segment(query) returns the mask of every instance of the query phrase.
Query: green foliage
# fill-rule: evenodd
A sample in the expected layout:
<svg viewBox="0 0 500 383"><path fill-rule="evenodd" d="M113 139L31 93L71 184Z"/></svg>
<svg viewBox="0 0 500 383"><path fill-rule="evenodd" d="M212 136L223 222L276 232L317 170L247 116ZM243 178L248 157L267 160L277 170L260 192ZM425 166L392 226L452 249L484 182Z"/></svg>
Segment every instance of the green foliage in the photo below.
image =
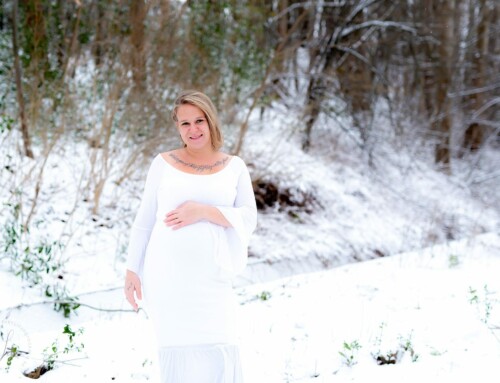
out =
<svg viewBox="0 0 500 383"><path fill-rule="evenodd" d="M30 354L30 342L27 333L20 327L7 320L2 320L0 323L0 362L6 357L5 371L9 371L15 359L21 356Z"/></svg>
<svg viewBox="0 0 500 383"><path fill-rule="evenodd" d="M376 338L375 337L374 345L376 346L376 350L372 353L372 357L373 355L374 359L378 360L379 356L383 354L381 350L381 346L385 327L386 327L386 323L382 322L379 326L380 331Z"/></svg>
<svg viewBox="0 0 500 383"><path fill-rule="evenodd" d="M481 294L475 289L469 286L469 304L475 304L480 312L481 317L481 321L488 324L493 306L490 297L491 293L488 288L487 283L483 287L483 293Z"/></svg>
<svg viewBox="0 0 500 383"><path fill-rule="evenodd" d="M204 0L189 3L189 12L187 18L187 25L190 30L189 38L191 43L196 51L191 54L189 63L191 76L199 84L211 83L211 79L216 73L218 80L217 88L222 94L230 90L238 94L244 85L254 85L262 80L265 66L270 57L271 50L265 35L264 25L266 16L264 11L254 9L249 2L210 1Z"/></svg>
<svg viewBox="0 0 500 383"><path fill-rule="evenodd" d="M7 76L11 75L12 65L11 59L12 55L12 46L11 48L12 41L12 37L10 31L2 30L0 33L0 76Z"/></svg>
<svg viewBox="0 0 500 383"><path fill-rule="evenodd" d="M76 312L76 310L81 306L78 302L78 297L71 296L68 291L66 287L57 283L52 285L47 285L45 290L45 294L47 297L54 298L54 303L53 307L56 312L61 312L65 318L69 318L72 312Z"/></svg>
<svg viewBox="0 0 500 383"><path fill-rule="evenodd" d="M75 338L83 334L84 330L82 327L75 331L74 332L71 328L67 323L64 327L63 334L67 334L68 336L68 341L65 346L63 353L67 354L71 351L76 350L77 352L81 352L84 348L84 344L82 343L77 344L75 341Z"/></svg>
<svg viewBox="0 0 500 383"><path fill-rule="evenodd" d="M341 351L339 351L339 355L340 354L342 358L342 362L349 367L350 367L357 363L357 359L356 361L358 351L362 348L362 347L357 340L351 341L353 342L347 343L345 340L343 343L343 347Z"/></svg>
<svg viewBox="0 0 500 383"><path fill-rule="evenodd" d="M460 260L458 256L459 255L450 254L449 257L449 267L451 268L456 267L460 264Z"/></svg>
<svg viewBox="0 0 500 383"><path fill-rule="evenodd" d="M413 346L413 331L411 331L409 335L406 337L400 336L399 339L399 347L405 352L409 352L412 360L412 362L416 362L419 358L419 354L416 353Z"/></svg>
<svg viewBox="0 0 500 383"><path fill-rule="evenodd" d="M430 355L435 356L440 356L448 352L447 350L441 351L435 348L436 347L431 347Z"/></svg>
<svg viewBox="0 0 500 383"><path fill-rule="evenodd" d="M43 239L36 241L35 235L21 223L20 204L4 204L10 216L4 224L0 239L0 246L3 251L3 256L10 260L10 267L13 274L28 282L31 287L40 286L45 296L54 299L54 310L61 313L67 318L80 307L77 297L71 296L63 284L64 264L62 257L63 246L59 241ZM38 237L42 237L41 233L37 233Z"/></svg>
<svg viewBox="0 0 500 383"><path fill-rule="evenodd" d="M20 58L24 68L32 75L49 83L61 78L64 71L64 67L71 43L71 36L66 34L74 29L77 12L77 6L75 2L67 2L40 0L40 1L19 2L18 29L20 44Z"/></svg>
<svg viewBox="0 0 500 383"><path fill-rule="evenodd" d="M29 68L33 61L37 61L37 66L36 70L43 70L43 67L46 62L46 58L48 51L48 37L45 32L45 25L43 5L41 2L33 1L19 2L19 12L17 21L21 52L20 58L25 68Z"/></svg>
<svg viewBox="0 0 500 383"><path fill-rule="evenodd" d="M36 243L32 243L29 228L25 227L20 221L19 213L20 209L20 204L5 204L5 206L11 208L11 217L4 225L1 242L4 255L10 259L12 272L26 281L32 286L41 284L44 280L44 275L50 275L59 270L61 270L63 265L60 259L60 254L63 247L61 243L57 241L49 241L43 239Z"/></svg>
<svg viewBox="0 0 500 383"><path fill-rule="evenodd" d="M271 297L271 293L268 291L262 291L261 294L257 295L257 298L263 301L266 301L270 299Z"/></svg>
<svg viewBox="0 0 500 383"><path fill-rule="evenodd" d="M398 338L398 346L383 350L382 343L386 323L382 322L379 327L380 331L379 335L375 339L374 345L376 346L375 350L371 352L372 357L374 358L378 365L396 364L401 361L405 353L409 353L411 358L412 362L416 362L420 356L414 351L413 340L413 331L411 331L409 335L405 337L400 335Z"/></svg>
<svg viewBox="0 0 500 383"><path fill-rule="evenodd" d="M8 372L12 364L13 359L17 356L18 356L18 349L17 345L13 344L5 351L7 352L6 369Z"/></svg>
<svg viewBox="0 0 500 383"><path fill-rule="evenodd" d="M5 132L11 131L14 123L14 119L11 117L7 115L0 115L0 134L2 134Z"/></svg>
<svg viewBox="0 0 500 383"><path fill-rule="evenodd" d="M44 358L44 362L46 365L47 370L52 370L56 362L62 354L68 354L72 352L82 352L84 348L84 343L76 341L76 338L83 334L84 330L82 327L75 331L71 329L70 325L66 324L64 327L62 334L67 335L67 339L63 345L60 345L60 339L58 338L54 340L50 346L45 348L43 352Z"/></svg>
<svg viewBox="0 0 500 383"><path fill-rule="evenodd" d="M472 288L473 287L469 286L469 302L470 304L477 303L479 302L479 298L477 292L477 290Z"/></svg>
<svg viewBox="0 0 500 383"><path fill-rule="evenodd" d="M61 262L55 259L55 254L57 250L61 246L56 240L51 243L39 243L32 249L29 245L25 247L20 255L14 255L13 263L14 267L14 274L29 282L33 285L36 285L42 283L44 274L48 275L61 269Z"/></svg>

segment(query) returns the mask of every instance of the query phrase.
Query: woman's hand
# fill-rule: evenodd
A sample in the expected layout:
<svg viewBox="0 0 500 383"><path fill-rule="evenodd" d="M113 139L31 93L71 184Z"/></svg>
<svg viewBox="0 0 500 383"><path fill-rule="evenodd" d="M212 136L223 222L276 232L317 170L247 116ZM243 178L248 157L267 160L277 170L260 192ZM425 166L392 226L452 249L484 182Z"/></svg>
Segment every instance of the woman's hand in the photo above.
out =
<svg viewBox="0 0 500 383"><path fill-rule="evenodd" d="M206 205L199 203L191 201L187 201L182 204L175 209L167 213L164 220L165 224L175 230L183 227L197 222L203 219L205 215Z"/></svg>
<svg viewBox="0 0 500 383"><path fill-rule="evenodd" d="M134 296L134 291L138 300L142 300L142 296L141 283L139 278L136 273L135 273L127 269L126 273L124 290L126 298L136 312L138 311L138 305Z"/></svg>

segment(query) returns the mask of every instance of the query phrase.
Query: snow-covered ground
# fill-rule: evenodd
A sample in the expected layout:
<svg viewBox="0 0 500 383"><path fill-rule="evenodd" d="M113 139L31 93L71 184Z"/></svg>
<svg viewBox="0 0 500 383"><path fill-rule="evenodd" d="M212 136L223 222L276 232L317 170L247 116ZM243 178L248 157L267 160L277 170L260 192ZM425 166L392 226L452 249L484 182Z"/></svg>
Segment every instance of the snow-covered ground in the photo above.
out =
<svg viewBox="0 0 500 383"><path fill-rule="evenodd" d="M254 121L242 153L255 181L263 190L276 191L283 202L268 206L260 215L258 228L251 241L249 265L244 274L234 281L240 305L239 319L241 349L247 383L302 382L473 382L499 382L500 376L500 190L497 166L500 157L498 149L486 148L474 157L454 161L451 176L437 170L417 140L397 149L394 137L379 137L371 167L343 133L330 124L316 127L314 152L302 153L297 137L285 133L296 116L291 115L272 120L271 129ZM18 249L21 255L29 237L32 252L41 241L58 241L65 245L63 252L52 251L63 264L54 272L43 275L42 283L33 287L10 271L12 252L0 253L0 352L14 344L29 354L14 358L10 371L6 371L7 356L0 361L0 383L27 381L21 371L30 370L55 353L50 348L58 337L57 349L72 348L55 361L55 368L40 377L41 382L158 382L155 348L145 310L133 314L123 297L124 258L130 226L139 202L149 158L139 149L116 145L108 163L99 151L65 136L56 144L47 162L22 159L18 154L19 137L13 132L0 136L3 155L0 159L1 245L16 237L5 229L26 220L32 209L29 235L24 236ZM67 288L67 296L78 296L82 306L68 320L54 310L42 286L56 283ZM91 213L100 178L104 182L97 215ZM71 346L68 335L61 333L67 323L75 335ZM398 360L395 364L377 365L375 358ZM17 211L22 219L13 219ZM75 350L83 342L82 352Z"/></svg>
<svg viewBox="0 0 500 383"><path fill-rule="evenodd" d="M240 340L246 382L472 382L498 382L500 369L500 236L489 234L470 240L457 241L416 252L407 253L238 288ZM84 328L83 335L75 335L75 344L84 343L83 352L71 351L60 356L55 368L40 377L40 382L158 382L157 365L153 339L145 312L101 312L82 307L79 316L66 320L47 305L31 306L13 310L5 310L11 303L30 300L13 294L24 291L19 280L2 270L0 287L3 330L11 329L21 350L30 351L28 357L15 358L9 372L0 369L0 382L27 382L21 371L33 368L39 363L42 350L59 337L61 348L67 343L67 336L61 333L65 324L70 323L73 330ZM82 303L108 308L126 309L121 289L81 297ZM391 354L397 355L395 364L378 365L375 360L376 355L389 359ZM349 351L343 343L354 346Z"/></svg>

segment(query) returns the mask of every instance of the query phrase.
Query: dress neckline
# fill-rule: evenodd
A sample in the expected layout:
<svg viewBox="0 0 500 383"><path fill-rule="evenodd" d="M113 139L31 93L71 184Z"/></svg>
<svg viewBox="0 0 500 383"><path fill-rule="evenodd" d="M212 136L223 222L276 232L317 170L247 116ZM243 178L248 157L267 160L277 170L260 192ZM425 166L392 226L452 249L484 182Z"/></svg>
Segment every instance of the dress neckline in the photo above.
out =
<svg viewBox="0 0 500 383"><path fill-rule="evenodd" d="M230 157L227 163L223 168L216 172L208 174L203 174L191 173L183 171L177 168L173 165L166 161L162 154L158 154L161 158L162 162L163 162L169 167L180 173L193 176L205 176L203 177L216 175L223 172L225 169L229 167L235 156L230 156Z"/></svg>

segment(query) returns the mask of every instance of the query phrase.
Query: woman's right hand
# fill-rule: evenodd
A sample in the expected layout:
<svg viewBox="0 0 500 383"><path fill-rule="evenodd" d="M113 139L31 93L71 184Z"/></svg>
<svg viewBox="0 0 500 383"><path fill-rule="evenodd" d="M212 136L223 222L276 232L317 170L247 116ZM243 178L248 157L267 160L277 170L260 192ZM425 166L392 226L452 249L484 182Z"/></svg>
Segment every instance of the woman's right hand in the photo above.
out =
<svg viewBox="0 0 500 383"><path fill-rule="evenodd" d="M141 282L137 274L133 271L127 270L126 273L124 290L126 298L136 312L138 311L138 305L136 301L136 297L138 300L142 300ZM133 295L135 291L135 296Z"/></svg>

